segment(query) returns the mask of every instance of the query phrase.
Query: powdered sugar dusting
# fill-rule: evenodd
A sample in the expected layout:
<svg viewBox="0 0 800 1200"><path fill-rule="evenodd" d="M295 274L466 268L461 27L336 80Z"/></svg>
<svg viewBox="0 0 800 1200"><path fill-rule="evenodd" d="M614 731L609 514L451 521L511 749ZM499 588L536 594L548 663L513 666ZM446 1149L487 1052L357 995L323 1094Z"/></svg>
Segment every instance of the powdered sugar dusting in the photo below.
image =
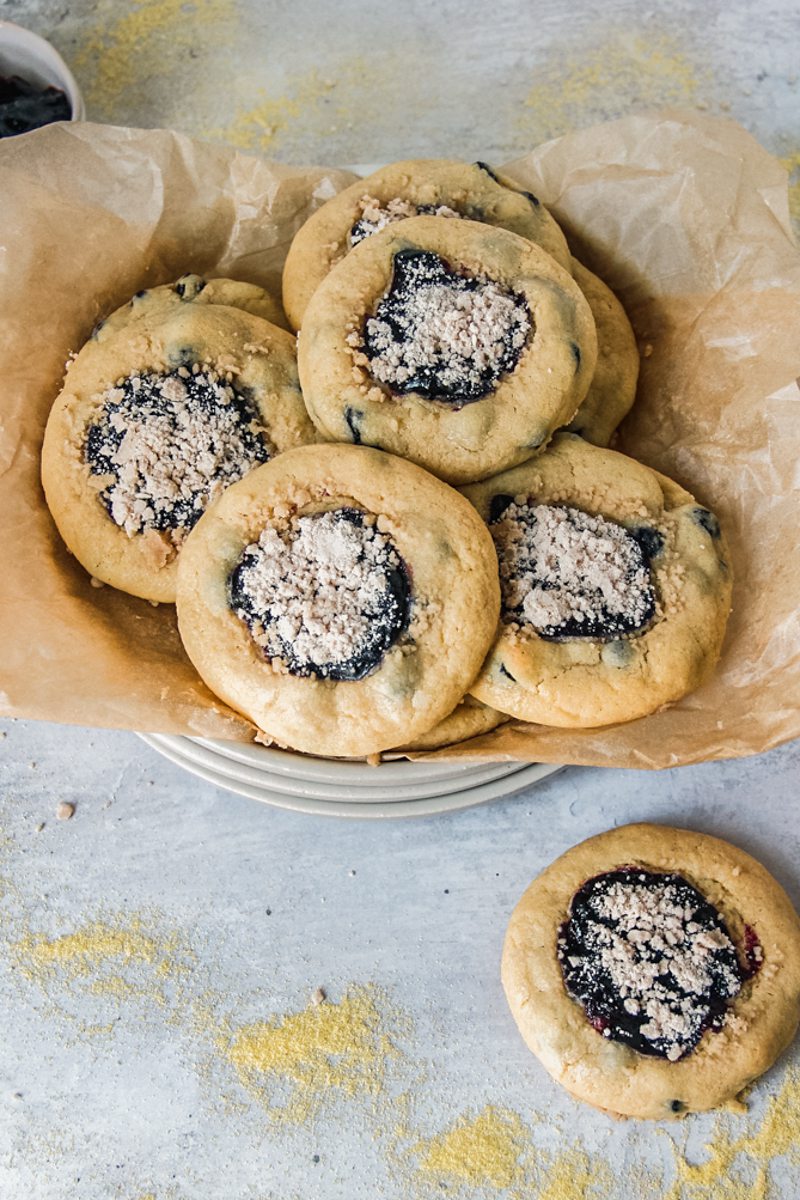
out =
<svg viewBox="0 0 800 1200"><path fill-rule="evenodd" d="M370 673L407 623L408 600L405 570L389 536L378 531L373 519L357 510L345 508L293 518L287 528L265 527L256 543L247 546L230 579L231 607L246 624L256 642L276 666L297 675L331 679L359 679Z"/></svg>
<svg viewBox="0 0 800 1200"><path fill-rule="evenodd" d="M480 399L494 389L502 376L515 368L531 332L532 324L526 300L489 278L451 271L439 255L424 251L401 251L395 255L392 285L380 301L373 316L367 318L363 334L353 330L348 340L356 355L356 365L366 365L373 378L397 392L417 392L431 399L445 400L457 406Z"/></svg>
<svg viewBox="0 0 800 1200"><path fill-rule="evenodd" d="M655 613L655 595L642 546L625 527L604 517L561 505L531 504L523 501L509 504L491 528L498 553L505 620L531 625L541 637L609 637L641 630Z"/></svg>
<svg viewBox="0 0 800 1200"><path fill-rule="evenodd" d="M149 530L164 531L177 546L211 501L233 482L243 477L252 467L268 459L271 448L266 431L249 402L213 370L196 366L165 375L148 374L132 375L104 394L98 418L88 430L85 453L92 475L111 477L100 494L112 520L131 537Z"/></svg>
<svg viewBox="0 0 800 1200"><path fill-rule="evenodd" d="M573 898L569 919L559 936L559 957L568 991L583 1004L591 1021L607 1037L626 1042L640 1051L676 1061L695 1047L705 1029L719 1026L730 1000L739 993L745 974L739 963L734 945L716 909L683 877L624 868L590 880Z"/></svg>
<svg viewBox="0 0 800 1200"><path fill-rule="evenodd" d="M382 204L379 200L365 193L357 203L361 215L350 231L349 238L351 247L394 222L423 214L449 218L460 218L462 215L447 205L417 205L407 199L395 197Z"/></svg>

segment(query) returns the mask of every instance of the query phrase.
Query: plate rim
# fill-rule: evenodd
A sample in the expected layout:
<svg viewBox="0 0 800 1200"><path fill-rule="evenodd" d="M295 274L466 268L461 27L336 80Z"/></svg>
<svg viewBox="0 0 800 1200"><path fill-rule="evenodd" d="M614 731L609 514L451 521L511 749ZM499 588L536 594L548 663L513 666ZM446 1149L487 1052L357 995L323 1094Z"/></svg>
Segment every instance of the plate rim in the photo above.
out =
<svg viewBox="0 0 800 1200"><path fill-rule="evenodd" d="M180 752L180 735L174 735L179 747L165 745L157 739L171 735L138 734L148 745L177 766L215 786L277 808L316 816L386 820L390 819L432 816L477 806L515 793L565 768L561 765L534 763L512 764L513 769L498 779L475 787L460 788L435 796L416 800L384 801L362 803L345 800L327 800L289 795L274 787L243 784L208 766L186 758Z"/></svg>

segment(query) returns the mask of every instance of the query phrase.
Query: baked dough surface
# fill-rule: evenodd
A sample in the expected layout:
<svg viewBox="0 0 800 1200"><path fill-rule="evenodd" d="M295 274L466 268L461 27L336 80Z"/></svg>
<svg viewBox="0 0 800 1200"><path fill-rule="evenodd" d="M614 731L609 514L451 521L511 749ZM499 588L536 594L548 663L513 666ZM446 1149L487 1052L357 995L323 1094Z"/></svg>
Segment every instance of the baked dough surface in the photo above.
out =
<svg viewBox="0 0 800 1200"><path fill-rule="evenodd" d="M411 209L445 207L468 219L507 229L537 244L567 270L571 269L570 253L561 229L541 202L483 164L469 164L453 160L409 160L389 165L350 186L328 201L309 218L295 236L288 254L283 274L283 296L286 312L293 329L301 327L309 300L327 274L350 250L350 232L362 216L362 202L367 196L383 207L398 199L408 202Z"/></svg>
<svg viewBox="0 0 800 1200"><path fill-rule="evenodd" d="M615 829L574 846L542 872L527 889L512 914L503 949L502 978L510 1008L524 1040L551 1075L575 1097L617 1115L657 1119L675 1118L727 1104L768 1068L793 1039L800 1015L800 922L785 892L760 863L743 851L720 839L684 830L649 824L636 824ZM721 1030L706 1030L696 1048L677 1062L641 1054L620 1042L604 1037L590 1024L580 1003L566 993L556 949L559 928L567 918L571 898L586 880L625 865L682 875L718 910L743 957L747 925L755 934L762 950L762 963L729 1005Z"/></svg>
<svg viewBox="0 0 800 1200"><path fill-rule="evenodd" d="M555 429L571 420L586 394L596 367L597 339L590 307L572 277L541 249L515 234L471 221L421 216L398 222L364 240L328 274L309 303L298 344L298 364L305 401L313 421L328 440L376 446L415 462L450 483L462 483L480 479L525 460L546 444ZM494 281L527 302L533 330L513 369L504 374L488 394L459 408L413 391L397 394L371 376L366 355L358 353L348 339L360 337L367 319L391 286L396 254L420 252L438 256L454 270Z"/></svg>
<svg viewBox="0 0 800 1200"><path fill-rule="evenodd" d="M595 447L573 434L559 433L544 453L518 467L463 490L487 523L502 496L539 504L564 505L608 518L656 542L649 566L658 606L654 620L642 632L604 640L581 636L547 641L529 624L517 624L502 615L498 635L471 692L481 701L522 720L569 728L602 726L642 717L696 689L712 670L720 652L730 607L732 579L728 547L715 517L673 481L617 452Z"/></svg>
<svg viewBox="0 0 800 1200"><path fill-rule="evenodd" d="M187 653L210 689L278 741L299 750L321 755L356 756L373 754L424 734L452 711L476 675L494 633L499 607L496 559L489 532L463 497L410 463L372 449L347 446L313 446L283 454L230 487L202 517L187 540L180 557L177 600L179 628ZM405 565L411 587L410 619L405 631L371 672L357 681L293 676L266 659L230 603L229 581L247 546L257 541L265 526L280 528L298 516L341 508L357 509L376 516L378 530L388 535Z"/></svg>
<svg viewBox="0 0 800 1200"><path fill-rule="evenodd" d="M466 695L450 714L437 723L432 729L414 739L413 743L394 748L399 750L416 751L432 750L452 745L489 732L508 720L507 716L476 700L473 696Z"/></svg>
<svg viewBox="0 0 800 1200"><path fill-rule="evenodd" d="M298 380L293 336L257 316L223 304L167 303L133 321L125 320L109 336L89 341L69 365L63 389L55 401L47 423L42 456L42 478L47 501L58 529L71 552L92 576L123 591L153 601L174 602L178 553L165 537L151 530L130 535L113 520L101 499L102 477L93 475L86 460L87 433L103 409L103 397L123 379L136 375L174 372L185 363L205 364L223 377L228 373L248 398L266 429L273 453L314 441L317 436L304 406Z"/></svg>
<svg viewBox="0 0 800 1200"><path fill-rule="evenodd" d="M573 258L572 263L573 277L589 303L597 330L598 346L597 364L587 395L567 428L595 445L607 447L615 430L634 403L639 370L639 355L634 333L623 307L611 289L598 277Z"/></svg>
<svg viewBox="0 0 800 1200"><path fill-rule="evenodd" d="M92 335L94 340L103 341L131 323L161 315L184 305L222 305L251 313L283 329L289 328L281 304L260 286L221 277L210 279L194 274L188 274L171 283L142 290L96 325Z"/></svg>

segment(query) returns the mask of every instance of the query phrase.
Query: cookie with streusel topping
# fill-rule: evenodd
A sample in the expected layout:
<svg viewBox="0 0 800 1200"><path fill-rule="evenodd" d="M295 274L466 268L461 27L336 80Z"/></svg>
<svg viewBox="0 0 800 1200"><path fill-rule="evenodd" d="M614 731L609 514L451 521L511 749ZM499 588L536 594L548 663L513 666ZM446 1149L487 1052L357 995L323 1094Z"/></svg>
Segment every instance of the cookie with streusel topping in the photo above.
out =
<svg viewBox="0 0 800 1200"><path fill-rule="evenodd" d="M716 517L673 481L619 453L591 446L574 434L558 434L544 453L519 467L463 490L491 529L498 554L503 601L498 636L471 692L481 701L520 719L546 725L578 728L606 725L642 717L698 688L719 658L730 606L732 577L728 547Z"/></svg>
<svg viewBox="0 0 800 1200"><path fill-rule="evenodd" d="M432 159L406 161L390 164L347 188L321 206L298 231L290 248L283 273L283 298L287 316L295 330L301 327L309 300L330 269L358 244L392 222L418 215L463 218L506 229L536 243L569 272L572 264L564 233L540 200L484 164Z"/></svg>
<svg viewBox="0 0 800 1200"><path fill-rule="evenodd" d="M496 559L490 535L473 508L459 494L411 463L373 449L327 445L290 450L229 488L203 516L186 541L179 560L177 599L179 629L188 655L211 690L277 740L307 753L340 756L366 756L411 740L430 729L453 709L476 675L494 633L499 607Z"/></svg>
<svg viewBox="0 0 800 1200"><path fill-rule="evenodd" d="M325 278L308 306L298 346L298 367L308 412L326 439L380 447L412 460L450 483L473 482L526 459L546 444L555 429L573 419L594 374L597 348L595 327L589 306L573 278L540 248L511 232L471 221L422 216L393 224L359 243Z"/></svg>
<svg viewBox="0 0 800 1200"><path fill-rule="evenodd" d="M249 313L269 321L280 328L287 328L287 322L280 303L260 286L226 278L207 279L195 274L187 274L172 283L140 290L127 302L97 323L92 332L92 339L102 342L123 328L143 319L151 320L159 315L166 315L167 311L185 305L222 305Z"/></svg>
<svg viewBox="0 0 800 1200"><path fill-rule="evenodd" d="M735 846L708 835L662 826L639 824L616 828L573 847L543 871L527 889L511 916L502 956L502 979L509 1005L524 1040L549 1073L575 1097L616 1115L655 1119L677 1119L689 1113L732 1104L746 1086L767 1070L792 1040L800 1017L800 921L783 889L761 864Z"/></svg>
<svg viewBox="0 0 800 1200"><path fill-rule="evenodd" d="M66 545L92 576L131 594L155 601L174 602L177 554L187 534L208 504L223 488L280 451L316 440L299 391L293 336L257 316L224 304L159 305L150 315L124 323L109 336L89 341L68 366L64 386L48 418L42 457L42 478L48 505Z"/></svg>
<svg viewBox="0 0 800 1200"><path fill-rule="evenodd" d="M589 303L597 330L598 346L597 364L587 395L567 428L595 445L607 447L615 430L634 403L639 370L639 354L634 334L624 308L612 290L597 276L573 258L572 267L573 277Z"/></svg>

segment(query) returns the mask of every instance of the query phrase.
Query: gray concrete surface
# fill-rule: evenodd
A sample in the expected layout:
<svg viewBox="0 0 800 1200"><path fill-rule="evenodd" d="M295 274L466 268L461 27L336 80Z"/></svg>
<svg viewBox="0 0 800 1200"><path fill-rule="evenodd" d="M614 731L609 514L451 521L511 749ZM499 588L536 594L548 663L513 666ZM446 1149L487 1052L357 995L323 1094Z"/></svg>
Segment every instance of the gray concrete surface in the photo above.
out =
<svg viewBox="0 0 800 1200"><path fill-rule="evenodd" d="M522 1045L505 1006L496 971L505 923L522 888L547 862L580 839L633 818L670 822L726 836L759 856L800 903L799 748L791 745L760 757L657 774L572 769L515 798L451 816L391 825L332 822L272 810L204 784L168 765L131 734L7 721L0 723L0 1007L0 1196L5 1200L238 1200L533 1196L548 1200L666 1196L673 1200L793 1197L800 1191L800 1168L774 1130L798 1121L798 1047L752 1091L750 1116L703 1116L673 1128L617 1122L574 1103L551 1082ZM0 15L50 36L74 69L94 120L175 127L289 161L370 162L420 153L507 158L569 128L669 102L732 114L791 166L799 163L798 8L789 2L608 4L481 3L257 3L253 0L147 0L139 5L100 0L0 0ZM351 1034L365 1013L374 1024L354 1061L314 1055L312 993L321 986L338 1014L353 987ZM243 1034L272 1019L286 1019L268 1071L242 1071ZM462 1175L444 1172L431 1139L476 1120L496 1138L461 1138ZM76 805L71 821L55 816L61 801Z"/></svg>

